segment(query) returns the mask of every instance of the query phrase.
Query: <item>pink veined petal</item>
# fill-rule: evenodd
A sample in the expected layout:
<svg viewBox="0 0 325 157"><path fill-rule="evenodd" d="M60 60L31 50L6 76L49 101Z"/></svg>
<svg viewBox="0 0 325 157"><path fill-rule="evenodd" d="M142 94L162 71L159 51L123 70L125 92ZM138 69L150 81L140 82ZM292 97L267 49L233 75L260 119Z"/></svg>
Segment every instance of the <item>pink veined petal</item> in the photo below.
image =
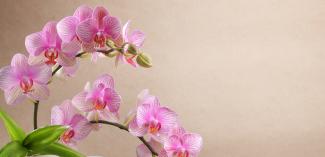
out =
<svg viewBox="0 0 325 157"><path fill-rule="evenodd" d="M148 129L146 128L148 127L140 127L137 123L137 122L136 118L134 118L129 125L129 129L130 133L134 136L139 136L137 137L144 136L146 134Z"/></svg>
<svg viewBox="0 0 325 157"><path fill-rule="evenodd" d="M166 107L160 107L156 115L158 120L161 124L161 129L158 131L163 134L168 134L171 130L177 123L177 114L173 111Z"/></svg>
<svg viewBox="0 0 325 157"><path fill-rule="evenodd" d="M13 78L12 70L10 66L7 66L0 69L0 87L2 90L6 90L12 88L10 87L17 86L19 84L19 80L17 80L14 76Z"/></svg>
<svg viewBox="0 0 325 157"><path fill-rule="evenodd" d="M137 114L137 122L139 126L141 126L147 123L151 120L151 116L152 118L156 113L158 110L160 106L159 107L159 103L158 99L155 99L154 101L147 104L143 104L139 106L138 105Z"/></svg>
<svg viewBox="0 0 325 157"><path fill-rule="evenodd" d="M59 106L62 111L63 111L64 115L64 122L65 120L64 124L69 124L72 119L74 115L78 113L77 109L73 106L70 100L65 100L65 102L64 100L60 106Z"/></svg>
<svg viewBox="0 0 325 157"><path fill-rule="evenodd" d="M60 55L59 53L58 61L57 59L59 65L66 66L73 66L76 62L76 58L74 56L72 57L66 55L68 54L62 53Z"/></svg>
<svg viewBox="0 0 325 157"><path fill-rule="evenodd" d="M202 147L202 137L200 135L191 133L188 133L186 134L182 137L183 141L183 145L187 151L188 150L191 154L196 154L200 152Z"/></svg>
<svg viewBox="0 0 325 157"><path fill-rule="evenodd" d="M51 124L54 125L68 125L64 123L65 121L64 113L59 106L54 106L53 108L52 106L51 113Z"/></svg>
<svg viewBox="0 0 325 157"><path fill-rule="evenodd" d="M62 43L61 47L61 51L67 55L67 56L71 57L75 57L78 52L79 50L80 52L81 46L77 39L75 39L69 42L66 42Z"/></svg>
<svg viewBox="0 0 325 157"><path fill-rule="evenodd" d="M83 116L79 114L75 114L77 115L74 115L71 121L71 126L75 132L73 139L77 140L81 140L88 136L92 129L91 125L87 119Z"/></svg>
<svg viewBox="0 0 325 157"><path fill-rule="evenodd" d="M40 84L38 83L34 83L32 89L32 91L26 94L29 96L29 97L35 100L46 100L49 96L49 90L47 86L47 85Z"/></svg>
<svg viewBox="0 0 325 157"><path fill-rule="evenodd" d="M91 10L93 9L85 5L81 5L83 6L78 7L74 13L73 16L77 17L79 20L81 22L87 19L92 17L93 10Z"/></svg>
<svg viewBox="0 0 325 157"><path fill-rule="evenodd" d="M15 105L20 103L26 99L26 97L23 93L19 86L14 86L9 89L4 92L6 103L10 105Z"/></svg>
<svg viewBox="0 0 325 157"><path fill-rule="evenodd" d="M11 61L11 66L13 67L22 68L26 68L24 67L28 66L28 60L26 56L20 53L18 53L14 55Z"/></svg>
<svg viewBox="0 0 325 157"><path fill-rule="evenodd" d="M77 35L81 41L87 43L91 43L93 41L94 37L96 34L98 30L96 25L96 21L93 19L88 19L80 23L77 27Z"/></svg>
<svg viewBox="0 0 325 157"><path fill-rule="evenodd" d="M87 102L86 101L87 92L82 92L73 97L72 102L75 107L80 110L84 112L89 112L93 109L93 105Z"/></svg>
<svg viewBox="0 0 325 157"><path fill-rule="evenodd" d="M122 37L124 41L124 42L128 42L128 36L129 26L131 21L129 19L124 25L122 29Z"/></svg>
<svg viewBox="0 0 325 157"><path fill-rule="evenodd" d="M164 148L167 152L168 154L173 153L178 150L178 147L179 149L182 145L181 142L180 137L173 135L175 136L170 136L166 142L164 144Z"/></svg>
<svg viewBox="0 0 325 157"><path fill-rule="evenodd" d="M48 22L45 26L44 26L42 31L43 35L43 38L44 36L49 46L54 47L56 47L57 43L58 36L56 28L57 23L53 21Z"/></svg>
<svg viewBox="0 0 325 157"><path fill-rule="evenodd" d="M128 43L129 42L133 44L137 47L139 48L142 47L143 44L145 39L145 35L142 31L138 30L134 30L130 35L128 39L129 39Z"/></svg>
<svg viewBox="0 0 325 157"><path fill-rule="evenodd" d="M92 16L94 20L95 19L96 20L98 28L101 29L103 29L103 20L105 16L109 16L109 14L106 8L99 6L95 8Z"/></svg>
<svg viewBox="0 0 325 157"><path fill-rule="evenodd" d="M108 102L107 106L111 113L112 112L118 112L120 105L121 100L121 96L117 93L116 92L115 90L110 88L106 88L105 91L105 98L103 99L108 100Z"/></svg>
<svg viewBox="0 0 325 157"><path fill-rule="evenodd" d="M132 59L134 58L130 58L126 59L127 62L128 63L134 67L134 68L138 67L138 64Z"/></svg>
<svg viewBox="0 0 325 157"><path fill-rule="evenodd" d="M49 81L50 80L52 71L50 67L46 65L43 65L39 66L37 65L32 68L37 69L37 72L36 72L33 80L38 83L43 84L47 84Z"/></svg>
<svg viewBox="0 0 325 157"><path fill-rule="evenodd" d="M116 39L120 36L121 32L121 24L118 18L110 16L106 16L106 18L105 16L103 20L104 22L104 30L112 39Z"/></svg>
<svg viewBox="0 0 325 157"><path fill-rule="evenodd" d="M104 87L109 88L115 89L114 88L114 81L113 77L108 74L104 74L100 76L94 81L93 85L94 83L94 87L97 87L101 85L104 85Z"/></svg>
<svg viewBox="0 0 325 157"><path fill-rule="evenodd" d="M37 32L29 35L25 38L25 45L27 50L31 55L36 56L40 55L45 49L48 46L46 42L43 38L43 36L41 32Z"/></svg>
<svg viewBox="0 0 325 157"><path fill-rule="evenodd" d="M69 42L73 40L76 36L76 29L79 22L80 21L76 18L78 17L71 16L69 16L64 18L60 21L59 21L56 27L57 27L57 32L60 38L65 42Z"/></svg>

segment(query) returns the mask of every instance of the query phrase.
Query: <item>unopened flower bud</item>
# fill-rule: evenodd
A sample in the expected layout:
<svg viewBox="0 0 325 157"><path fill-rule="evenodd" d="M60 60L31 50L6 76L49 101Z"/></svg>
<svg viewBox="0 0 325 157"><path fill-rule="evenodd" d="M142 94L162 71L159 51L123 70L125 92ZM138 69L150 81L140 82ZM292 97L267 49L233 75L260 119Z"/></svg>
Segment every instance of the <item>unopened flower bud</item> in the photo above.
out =
<svg viewBox="0 0 325 157"><path fill-rule="evenodd" d="M126 53L129 54L133 55L137 55L137 50L135 46L131 44L126 44L125 47Z"/></svg>
<svg viewBox="0 0 325 157"><path fill-rule="evenodd" d="M152 67L151 59L145 54L144 53L140 53L137 57L136 60L139 65L143 67L148 68Z"/></svg>

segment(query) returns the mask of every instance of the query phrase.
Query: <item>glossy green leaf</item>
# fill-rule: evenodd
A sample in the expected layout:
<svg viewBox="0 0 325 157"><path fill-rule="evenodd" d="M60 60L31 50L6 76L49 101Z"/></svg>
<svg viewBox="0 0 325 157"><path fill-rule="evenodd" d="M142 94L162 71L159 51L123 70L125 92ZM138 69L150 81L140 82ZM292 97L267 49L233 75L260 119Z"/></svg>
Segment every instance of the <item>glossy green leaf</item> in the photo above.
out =
<svg viewBox="0 0 325 157"><path fill-rule="evenodd" d="M9 135L12 141L17 141L22 142L26 136L26 135L22 128L20 128L14 120L6 113L0 108L0 117L4 123L4 124Z"/></svg>
<svg viewBox="0 0 325 157"><path fill-rule="evenodd" d="M35 130L29 134L28 134L26 138L24 139L23 144L25 147L34 151L36 150L40 150L49 145L57 141L58 141L59 137L64 133L67 128L66 126L56 125L52 125L54 126L49 126L41 128Z"/></svg>
<svg viewBox="0 0 325 157"><path fill-rule="evenodd" d="M86 157L86 156L62 144L56 143L54 143L52 144L47 147L46 147L40 151L40 154L45 155L56 155L62 157Z"/></svg>
<svg viewBox="0 0 325 157"><path fill-rule="evenodd" d="M25 157L27 155L28 151L25 147L23 147L19 141L13 141L9 143L3 147L0 151L0 157Z"/></svg>

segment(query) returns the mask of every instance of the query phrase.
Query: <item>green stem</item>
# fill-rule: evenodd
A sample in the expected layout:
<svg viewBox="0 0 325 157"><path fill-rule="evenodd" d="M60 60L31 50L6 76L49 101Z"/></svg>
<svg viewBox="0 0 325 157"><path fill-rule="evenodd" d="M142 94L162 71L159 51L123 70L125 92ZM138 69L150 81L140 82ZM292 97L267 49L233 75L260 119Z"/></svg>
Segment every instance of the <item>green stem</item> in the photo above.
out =
<svg viewBox="0 0 325 157"><path fill-rule="evenodd" d="M37 100L38 101L34 102L34 117L33 122L34 126L34 130L38 128L38 123L37 125L38 121L37 123L38 119L38 111L39 101Z"/></svg>
<svg viewBox="0 0 325 157"><path fill-rule="evenodd" d="M91 121L89 122L95 124L102 123L100 124L105 124L109 125L114 126L121 129L121 130L125 130L125 131L129 132L129 131L128 127L125 126L121 124L113 122L106 121L102 120L97 120L99 121ZM158 154L144 138L145 137L138 137L139 140L142 141L143 144L149 149L153 156L158 156Z"/></svg>

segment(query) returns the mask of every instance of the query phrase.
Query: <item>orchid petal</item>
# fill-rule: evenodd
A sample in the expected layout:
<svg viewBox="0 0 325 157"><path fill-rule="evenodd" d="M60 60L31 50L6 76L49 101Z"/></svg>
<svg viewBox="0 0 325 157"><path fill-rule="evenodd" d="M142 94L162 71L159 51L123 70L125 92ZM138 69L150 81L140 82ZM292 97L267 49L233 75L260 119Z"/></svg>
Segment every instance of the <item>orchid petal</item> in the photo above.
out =
<svg viewBox="0 0 325 157"><path fill-rule="evenodd" d="M158 99L155 99L154 101L149 104L143 104L138 107L137 112L137 121L138 125L142 126L143 125L149 121L152 114L156 113L158 111L159 107L159 103Z"/></svg>
<svg viewBox="0 0 325 157"><path fill-rule="evenodd" d="M75 39L69 42L62 43L61 49L63 53L65 53L67 56L71 57L75 57L78 52L79 50L80 52L81 47L77 39Z"/></svg>
<svg viewBox="0 0 325 157"><path fill-rule="evenodd" d="M75 114L77 115L74 115L71 121L71 126L75 132L75 137L74 135L73 139L80 140L85 139L83 138L87 137L91 130L92 130L91 125L87 119L83 116L79 114Z"/></svg>
<svg viewBox="0 0 325 157"><path fill-rule="evenodd" d="M65 118L64 113L59 106L54 106L53 108L52 106L51 113L51 124L54 125L67 125L63 123L65 123L65 119L63 118Z"/></svg>
<svg viewBox="0 0 325 157"><path fill-rule="evenodd" d="M36 32L38 33L34 33L29 35L25 38L25 45L27 50L31 55L36 56L40 55L45 49L48 46L43 38L42 33L40 32Z"/></svg>
<svg viewBox="0 0 325 157"><path fill-rule="evenodd" d="M57 60L59 64L59 65L66 66L73 66L76 62L76 61L75 57L71 57L66 55L67 54L61 53L59 56L58 60Z"/></svg>
<svg viewBox="0 0 325 157"><path fill-rule="evenodd" d="M119 37L121 32L121 25L119 19L115 17L107 16L106 17L105 16L103 20L104 24L104 28L105 26L104 31L113 39L115 39Z"/></svg>
<svg viewBox="0 0 325 157"><path fill-rule="evenodd" d="M78 109L84 112L90 112L93 108L92 104L87 103L86 100L87 92L82 92L80 93L75 96L74 97L72 100L73 105Z"/></svg>
<svg viewBox="0 0 325 157"><path fill-rule="evenodd" d="M138 125L136 118L134 118L129 125L129 129L130 133L134 136L141 137L139 136L143 136L147 133L147 129L146 127L142 127Z"/></svg>
<svg viewBox="0 0 325 157"><path fill-rule="evenodd" d="M22 91L19 86L14 86L9 89L4 92L6 103L10 105L15 105L20 103L26 99L26 96L24 96Z"/></svg>
<svg viewBox="0 0 325 157"><path fill-rule="evenodd" d="M79 22L79 21L76 17L72 16L69 16L62 19L62 20L58 22L57 27L57 32L59 36L62 40L62 41L67 42L72 41L76 36L76 29Z"/></svg>
<svg viewBox="0 0 325 157"><path fill-rule="evenodd" d="M98 30L97 31L96 22L94 19L88 19L84 21L79 24L77 28L77 34L79 38L82 42L90 43L92 42L94 37Z"/></svg>
<svg viewBox="0 0 325 157"><path fill-rule="evenodd" d="M27 95L35 100L46 100L49 96L49 90L47 86L45 85L43 85L38 83L34 83L32 91L27 94Z"/></svg>
<svg viewBox="0 0 325 157"><path fill-rule="evenodd" d="M134 30L130 35L129 37L129 41L127 41L133 44L137 47L139 48L142 47L143 44L145 39L145 35L142 31L138 30Z"/></svg>
<svg viewBox="0 0 325 157"><path fill-rule="evenodd" d="M18 84L17 80L13 77L12 76L12 70L10 66L7 66L0 69L0 87L3 91L4 90L11 88L13 86L14 86Z"/></svg>
<svg viewBox="0 0 325 157"><path fill-rule="evenodd" d="M87 19L92 17L93 10L91 10L93 9L85 5L81 5L83 6L78 7L74 13L73 16L77 17L79 20L81 22Z"/></svg>
<svg viewBox="0 0 325 157"><path fill-rule="evenodd" d="M109 14L106 8L99 6L95 8L92 16L94 20L95 19L96 20L98 28L103 28L103 24L104 24L103 20L105 16L109 16Z"/></svg>
<svg viewBox="0 0 325 157"><path fill-rule="evenodd" d="M128 36L129 26L131 21L129 19L124 25L122 29L122 35L124 42L128 42Z"/></svg>
<svg viewBox="0 0 325 157"><path fill-rule="evenodd" d="M28 66L28 60L26 56L22 54L18 53L14 55L11 62L11 66L13 67L22 68L26 68L24 67Z"/></svg>
<svg viewBox="0 0 325 157"><path fill-rule="evenodd" d="M36 66L33 68L37 69L33 80L38 83L43 84L47 84L49 81L52 75L51 76L52 71L50 67L46 65L41 65L43 66Z"/></svg>
<svg viewBox="0 0 325 157"><path fill-rule="evenodd" d="M158 109L157 114L157 118L161 124L161 126L160 133L167 134L168 134L171 129L177 124L177 114L173 111L166 107L162 107Z"/></svg>
<svg viewBox="0 0 325 157"><path fill-rule="evenodd" d="M54 47L58 46L57 45L57 41L58 39L61 40L58 37L57 31L56 29L56 25L57 23L53 21L51 21L47 23L43 28L42 33L43 31L43 36L46 40L49 45L49 46Z"/></svg>
<svg viewBox="0 0 325 157"><path fill-rule="evenodd" d="M113 77L108 74L104 74L100 76L94 81L94 84L93 82L94 87L99 87L100 85L104 85L104 87L109 88L115 89L114 88L114 81Z"/></svg>
<svg viewBox="0 0 325 157"><path fill-rule="evenodd" d="M109 103L106 105L108 105L107 107L109 108L110 112L118 112L120 105L121 100L121 96L114 90L110 88L106 88L105 90L105 94L104 98L106 101L107 99Z"/></svg>
<svg viewBox="0 0 325 157"><path fill-rule="evenodd" d="M202 147L202 137L200 135L191 133L189 133L185 134L182 138L183 140L183 144L186 149L190 152L194 154L195 154L199 153Z"/></svg>

